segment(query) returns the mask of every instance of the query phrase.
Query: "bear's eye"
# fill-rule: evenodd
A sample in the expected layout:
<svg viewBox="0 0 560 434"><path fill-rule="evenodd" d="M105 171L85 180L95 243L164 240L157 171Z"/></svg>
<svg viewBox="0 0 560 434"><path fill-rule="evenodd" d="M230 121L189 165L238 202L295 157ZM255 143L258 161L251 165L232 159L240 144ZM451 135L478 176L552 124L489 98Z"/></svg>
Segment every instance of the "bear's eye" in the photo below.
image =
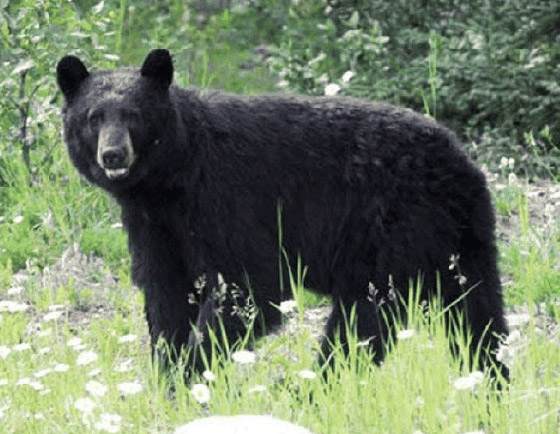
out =
<svg viewBox="0 0 560 434"><path fill-rule="evenodd" d="M125 122L129 124L135 124L139 122L139 114L137 111L131 110L123 110L121 113L121 117L123 122Z"/></svg>
<svg viewBox="0 0 560 434"><path fill-rule="evenodd" d="M103 121L104 119L104 113L101 111L94 111L89 114L88 118L88 122L90 126L93 130L96 130Z"/></svg>

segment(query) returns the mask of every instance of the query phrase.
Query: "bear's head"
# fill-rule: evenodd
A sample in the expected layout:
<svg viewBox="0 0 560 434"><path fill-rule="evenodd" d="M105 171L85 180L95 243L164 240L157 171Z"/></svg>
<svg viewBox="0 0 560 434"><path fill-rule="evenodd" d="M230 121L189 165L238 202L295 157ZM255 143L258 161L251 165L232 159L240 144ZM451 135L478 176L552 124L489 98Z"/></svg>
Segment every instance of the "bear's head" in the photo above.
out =
<svg viewBox="0 0 560 434"><path fill-rule="evenodd" d="M112 191L132 185L145 176L154 160L153 155L156 151L171 119L171 106L169 100L169 90L173 75L173 65L169 51L162 49L157 49L150 52L140 69L126 68L89 72L80 59L70 55L61 59L57 66L57 80L66 102L64 109L64 137L71 159L81 173L90 181Z"/></svg>

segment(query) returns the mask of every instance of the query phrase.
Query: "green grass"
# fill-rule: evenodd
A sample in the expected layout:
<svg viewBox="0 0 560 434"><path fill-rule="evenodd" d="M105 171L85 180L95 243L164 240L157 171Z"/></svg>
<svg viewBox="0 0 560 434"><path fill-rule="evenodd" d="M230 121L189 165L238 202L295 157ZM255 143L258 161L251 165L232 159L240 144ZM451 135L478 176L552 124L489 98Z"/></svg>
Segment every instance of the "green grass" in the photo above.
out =
<svg viewBox="0 0 560 434"><path fill-rule="evenodd" d="M103 414L118 415L120 433L168 432L196 417L219 414L271 414L307 427L317 434L374 433L463 433L473 431L489 433L557 433L560 429L560 346L542 333L543 303L548 325L560 322L558 303L560 283L559 260L560 230L557 224L544 232L531 226L525 186L508 187L495 193L497 213L504 218L516 217L508 241L499 244L501 271L509 282L505 292L508 305L528 305L532 313L529 325L521 330L509 389L499 393L484 381L473 389L458 390L455 381L468 375L450 355L444 329L438 320L429 323L417 312L411 313L413 336L400 342L381 367L372 365L353 337L350 358L336 357L337 371L326 379L320 374L312 349L317 345L306 328L295 334L259 341L257 363L242 366L225 357L210 367L216 378L212 382L196 377L190 385L177 378L174 395L169 393L167 380L159 377L151 362L142 295L131 286L126 235L118 226L121 210L106 194L80 180L61 144L59 114L53 108L55 83L43 83L30 130L37 135L38 147L31 152L32 174L24 164L18 144L8 132L19 127L17 115L4 109L12 103L6 96L0 109L0 301L26 302L25 312L0 312L0 431L8 433L97 433ZM41 3L39 10L50 10L51 24L38 41L32 15L25 15L10 52L14 57L31 56L37 63L28 82L53 75L53 53L79 52L95 65L140 64L150 47L167 46L174 52L177 84L209 86L245 93L274 90L274 80L263 65L255 64L251 52L271 30L259 27L245 14L246 23L226 12L209 19L205 27L183 21L184 2L150 3L144 8L128 8L126 0L108 1L95 14L55 0ZM75 242L85 254L98 259L87 264L87 283L74 280L46 284L40 279ZM292 285L301 324L305 308L325 304L325 299L303 290L305 266L292 263ZM190 390L195 383L207 384L210 389L209 403L199 404ZM127 396L118 389L121 382L141 385L141 391ZM97 359L81 366L84 351L95 352ZM432 85L427 105L434 112L437 96ZM316 372L316 378L301 378L301 370ZM131 342L119 342L119 337L137 335ZM30 12L35 4L21 0ZM436 71L434 62L430 83L434 83ZM30 279L20 282L22 269ZM82 347L70 344L78 336ZM83 414L86 405L92 405L91 413ZM106 390L102 396L95 396L95 390ZM118 61L106 54L119 54ZM22 293L9 291L22 286Z"/></svg>
<svg viewBox="0 0 560 434"><path fill-rule="evenodd" d="M0 224L0 269L11 268L15 271L26 267L26 263L42 266L59 256L64 246L76 241L79 236L77 229L84 227L95 227L101 224L119 221L119 212L117 208L106 195L90 186L86 186L79 178L69 161L64 149L60 146L54 156L62 162L61 172L65 175L53 176L49 173L38 172L31 186L29 182L29 176L23 163L18 160L11 160L4 174L9 184L0 188L0 196L5 207L1 207L3 220Z"/></svg>
<svg viewBox="0 0 560 434"><path fill-rule="evenodd" d="M291 337L264 341L257 349L258 358L255 364L241 365L228 359L216 360L210 368L216 378L212 382L196 377L191 384L184 384L181 377L175 377L176 389L172 397L168 394L168 381L159 377L150 360L140 293L130 291L124 304L107 318L88 317L87 324L73 323L74 319L66 316L72 309L72 293L68 289L58 301L62 315L56 320L45 320L45 316L53 311L44 306L22 313L2 313L1 345L12 350L5 358L0 357L0 406L3 432L34 433L75 432L94 432L104 413L119 415L121 432L168 432L194 418L212 414L270 414L304 425L316 433L415 432L437 433L478 431L501 433L555 433L560 426L557 417L560 400L560 347L537 333L533 324L523 331L525 342L516 355L510 389L499 393L484 379L480 384L460 390L457 380L468 375L450 355L442 321L436 320L429 322L419 310L411 312L410 337L400 340L381 367L374 366L365 353L360 352L358 340L351 337L351 351L348 358L337 355L335 372L327 377L303 378L300 371L320 372L309 349L309 337L305 330ZM206 403L199 404L190 390L197 383L208 384L211 399ZM121 383L135 383L140 390L128 395L119 390ZM93 407L90 412L83 411L84 400ZM97 357L90 362L83 354L94 353ZM128 335L136 336L125 342L118 340ZM29 344L29 349L17 350L22 343ZM98 397L95 391L105 389ZM430 318L438 318L435 310Z"/></svg>
<svg viewBox="0 0 560 434"><path fill-rule="evenodd" d="M506 291L507 299L513 304L523 304L528 302L539 303L556 303L560 297L560 270L558 266L558 260L560 252L560 226L553 222L542 228L533 226L530 221L529 199L525 187L509 187L496 193L496 203L497 211L504 217L517 216L512 221L517 222L518 228L509 228L512 233L511 240L501 246L502 266L502 271L513 279L514 284ZM541 222L546 213L538 209L534 211L541 214Z"/></svg>

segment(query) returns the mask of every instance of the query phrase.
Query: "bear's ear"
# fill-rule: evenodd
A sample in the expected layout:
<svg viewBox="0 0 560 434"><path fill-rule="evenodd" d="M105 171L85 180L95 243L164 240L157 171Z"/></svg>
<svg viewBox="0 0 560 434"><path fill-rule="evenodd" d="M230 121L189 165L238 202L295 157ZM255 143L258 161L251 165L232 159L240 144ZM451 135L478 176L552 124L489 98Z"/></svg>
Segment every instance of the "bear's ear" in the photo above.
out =
<svg viewBox="0 0 560 434"><path fill-rule="evenodd" d="M172 81L173 75L173 66L171 56L168 50L164 49L154 49L149 54L142 65L141 72L142 76L150 78L156 81L161 87L165 89L169 87Z"/></svg>
<svg viewBox="0 0 560 434"><path fill-rule="evenodd" d="M69 55L62 58L57 65L57 79L59 86L68 101L76 92L79 88L81 84L89 75L89 73L81 60L74 56Z"/></svg>

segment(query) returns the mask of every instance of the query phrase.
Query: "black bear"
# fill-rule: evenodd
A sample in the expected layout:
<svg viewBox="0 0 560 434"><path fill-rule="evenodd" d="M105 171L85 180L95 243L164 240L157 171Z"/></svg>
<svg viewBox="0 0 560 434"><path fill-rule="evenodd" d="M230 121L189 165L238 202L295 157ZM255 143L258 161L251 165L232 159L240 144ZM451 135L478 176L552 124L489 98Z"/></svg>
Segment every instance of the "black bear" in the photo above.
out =
<svg viewBox="0 0 560 434"><path fill-rule="evenodd" d="M327 354L338 329L344 346L344 318L354 305L359 338L368 339L376 361L382 361L391 327L382 314L397 294L406 296L416 278L421 278L423 299L440 291L444 304L458 306L467 318L473 338L473 354L478 343L484 348L482 363L490 361L507 378L507 368L495 360L500 335L507 333L494 239L494 214L485 177L467 157L450 131L424 116L396 106L343 97L308 97L276 94L241 96L210 90L172 86L173 64L168 50L157 49L150 52L140 69L128 68L90 72L76 56L65 56L57 65L57 80L64 96L64 138L72 161L82 175L114 196L122 208L123 223L129 234L133 279L143 290L152 345L162 336L175 349L207 344L209 331L220 319L230 339L243 334L247 323L237 314L251 303L258 308L258 330L270 329L281 321L277 306L291 291L282 291L282 282L287 282L284 251L293 263L299 255L308 268L306 286L333 297L333 310L327 325L322 354ZM449 266L451 257L458 258L461 277ZM191 301L202 295L199 304Z"/></svg>

